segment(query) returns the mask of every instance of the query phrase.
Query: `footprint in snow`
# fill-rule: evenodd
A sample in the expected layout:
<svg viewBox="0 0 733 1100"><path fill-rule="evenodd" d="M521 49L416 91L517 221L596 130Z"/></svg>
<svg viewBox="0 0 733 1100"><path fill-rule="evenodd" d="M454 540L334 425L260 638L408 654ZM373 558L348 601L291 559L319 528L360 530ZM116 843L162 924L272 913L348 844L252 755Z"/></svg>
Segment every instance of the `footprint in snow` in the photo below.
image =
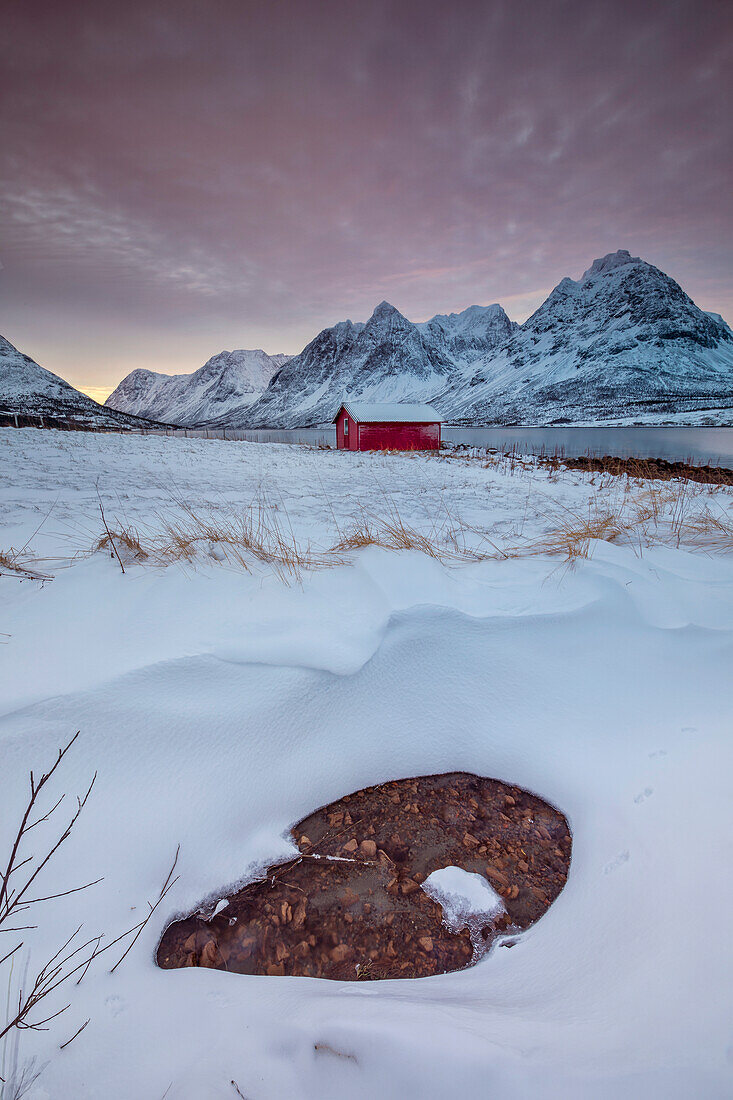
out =
<svg viewBox="0 0 733 1100"><path fill-rule="evenodd" d="M634 802L637 804L641 803L651 796L653 793L653 788L647 787L634 798Z"/></svg>
<svg viewBox="0 0 733 1100"><path fill-rule="evenodd" d="M127 1002L122 998L116 995L111 995L106 998L105 1005L113 1017L116 1017L126 1010L127 1006Z"/></svg>
<svg viewBox="0 0 733 1100"><path fill-rule="evenodd" d="M629 861L630 857L630 852L625 850L612 859L603 869L604 874L610 874Z"/></svg>
<svg viewBox="0 0 733 1100"><path fill-rule="evenodd" d="M659 749L648 754L650 759L654 759L666 756L668 755L667 751L663 749Z"/></svg>

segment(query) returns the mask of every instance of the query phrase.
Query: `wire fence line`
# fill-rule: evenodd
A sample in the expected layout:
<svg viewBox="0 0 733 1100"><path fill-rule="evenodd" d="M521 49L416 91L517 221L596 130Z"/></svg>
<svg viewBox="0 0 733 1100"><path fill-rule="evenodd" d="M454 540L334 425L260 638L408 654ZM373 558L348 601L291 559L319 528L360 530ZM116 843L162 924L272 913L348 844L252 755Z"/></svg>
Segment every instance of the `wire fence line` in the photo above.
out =
<svg viewBox="0 0 733 1100"><path fill-rule="evenodd" d="M270 429L201 428L167 427L169 428L137 428L131 429L132 434L167 436L176 436L188 438L222 439L255 442L280 443L301 443L336 447L336 428Z"/></svg>

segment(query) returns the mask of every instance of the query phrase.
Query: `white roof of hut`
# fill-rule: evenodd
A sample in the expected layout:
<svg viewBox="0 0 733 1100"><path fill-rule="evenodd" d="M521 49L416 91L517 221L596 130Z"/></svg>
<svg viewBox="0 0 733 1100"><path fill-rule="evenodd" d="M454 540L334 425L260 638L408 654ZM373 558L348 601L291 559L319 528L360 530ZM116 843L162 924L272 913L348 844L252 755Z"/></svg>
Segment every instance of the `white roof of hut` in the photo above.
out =
<svg viewBox="0 0 733 1100"><path fill-rule="evenodd" d="M388 423L430 423L443 422L443 418L431 405L419 403L372 403L346 398L341 403L334 420L338 419L342 406L357 423L371 423L375 422Z"/></svg>

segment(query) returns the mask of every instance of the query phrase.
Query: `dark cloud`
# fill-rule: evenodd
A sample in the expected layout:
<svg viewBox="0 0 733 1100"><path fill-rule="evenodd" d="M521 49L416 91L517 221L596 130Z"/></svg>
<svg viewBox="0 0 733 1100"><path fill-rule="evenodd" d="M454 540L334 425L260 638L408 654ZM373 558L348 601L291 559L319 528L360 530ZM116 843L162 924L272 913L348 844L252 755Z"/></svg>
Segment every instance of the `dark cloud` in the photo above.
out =
<svg viewBox="0 0 733 1100"><path fill-rule="evenodd" d="M79 385L110 385L135 365L188 370L225 345L296 351L317 329L346 316L364 318L383 296L414 318L500 299L514 316L523 317L564 274L579 275L596 255L625 246L675 275L703 306L733 316L730 107L733 66L732 8L726 0L595 0L481 0L451 3L348 0L124 4L26 2L6 4L0 59L2 146L2 323L0 330Z"/></svg>

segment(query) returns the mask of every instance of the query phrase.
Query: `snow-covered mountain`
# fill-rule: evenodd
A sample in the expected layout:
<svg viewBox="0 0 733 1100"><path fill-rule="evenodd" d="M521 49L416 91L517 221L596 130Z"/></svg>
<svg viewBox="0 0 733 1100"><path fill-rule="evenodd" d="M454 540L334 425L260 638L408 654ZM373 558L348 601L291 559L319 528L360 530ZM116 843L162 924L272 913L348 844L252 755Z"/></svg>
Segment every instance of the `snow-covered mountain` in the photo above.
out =
<svg viewBox="0 0 733 1100"><path fill-rule="evenodd" d="M435 343L441 345L458 366L469 364L504 343L518 326L516 322L511 321L499 303L487 306L473 305L461 312L435 316L426 322L418 323L416 327Z"/></svg>
<svg viewBox="0 0 733 1100"><path fill-rule="evenodd" d="M42 367L27 355L19 351L8 341L0 335L0 423L19 417L43 417L53 421L71 422L88 426L111 428L141 425L138 419L103 407L59 377Z"/></svg>
<svg viewBox="0 0 733 1100"><path fill-rule="evenodd" d="M369 401L409 400L445 385L445 380L455 371L455 365L444 349L425 335L392 306L383 300L365 324L353 324L350 320L322 331L299 355L289 361L277 374L264 394L247 410L233 412L225 423L239 423L251 426L273 425L285 427L329 421L336 412L341 397L347 392Z"/></svg>
<svg viewBox="0 0 733 1100"><path fill-rule="evenodd" d="M733 422L733 333L719 315L702 312L674 280L655 267L623 250L596 260L578 282L565 277L533 315L496 351L482 357L439 395L429 395L450 420L469 423L505 423L548 424L628 419L652 422L688 414L695 422Z"/></svg>
<svg viewBox="0 0 733 1100"><path fill-rule="evenodd" d="M421 400L425 394L443 390L458 368L502 341L512 331L512 324L499 306L471 307L463 313L436 317L422 324L413 324L391 305L383 300L364 325L346 321L324 330L297 356L292 359L279 371L262 397L247 409L234 410L216 423L227 426L291 426L327 422L333 417L343 394L357 395L367 401L400 401Z"/></svg>
<svg viewBox="0 0 733 1100"><path fill-rule="evenodd" d="M245 408L259 397L266 388L273 375L290 358L285 355L269 355L260 349L250 350L241 349L232 351L223 351L209 359L204 365L192 374L172 376L137 368L124 378L105 402L106 407L183 426L192 426L221 418L234 408Z"/></svg>
<svg viewBox="0 0 733 1100"><path fill-rule="evenodd" d="M274 376L265 393L248 406L232 407L213 423L225 426L290 427L329 422L344 394L372 401L427 401L436 405L451 422L475 424L506 423L535 424L623 421L649 423L733 423L733 332L719 315L703 312L671 277L623 249L595 261L578 281L565 277L523 326L511 321L500 306L472 306L458 314L440 315L415 325L384 301L365 325L344 322L324 331Z"/></svg>

